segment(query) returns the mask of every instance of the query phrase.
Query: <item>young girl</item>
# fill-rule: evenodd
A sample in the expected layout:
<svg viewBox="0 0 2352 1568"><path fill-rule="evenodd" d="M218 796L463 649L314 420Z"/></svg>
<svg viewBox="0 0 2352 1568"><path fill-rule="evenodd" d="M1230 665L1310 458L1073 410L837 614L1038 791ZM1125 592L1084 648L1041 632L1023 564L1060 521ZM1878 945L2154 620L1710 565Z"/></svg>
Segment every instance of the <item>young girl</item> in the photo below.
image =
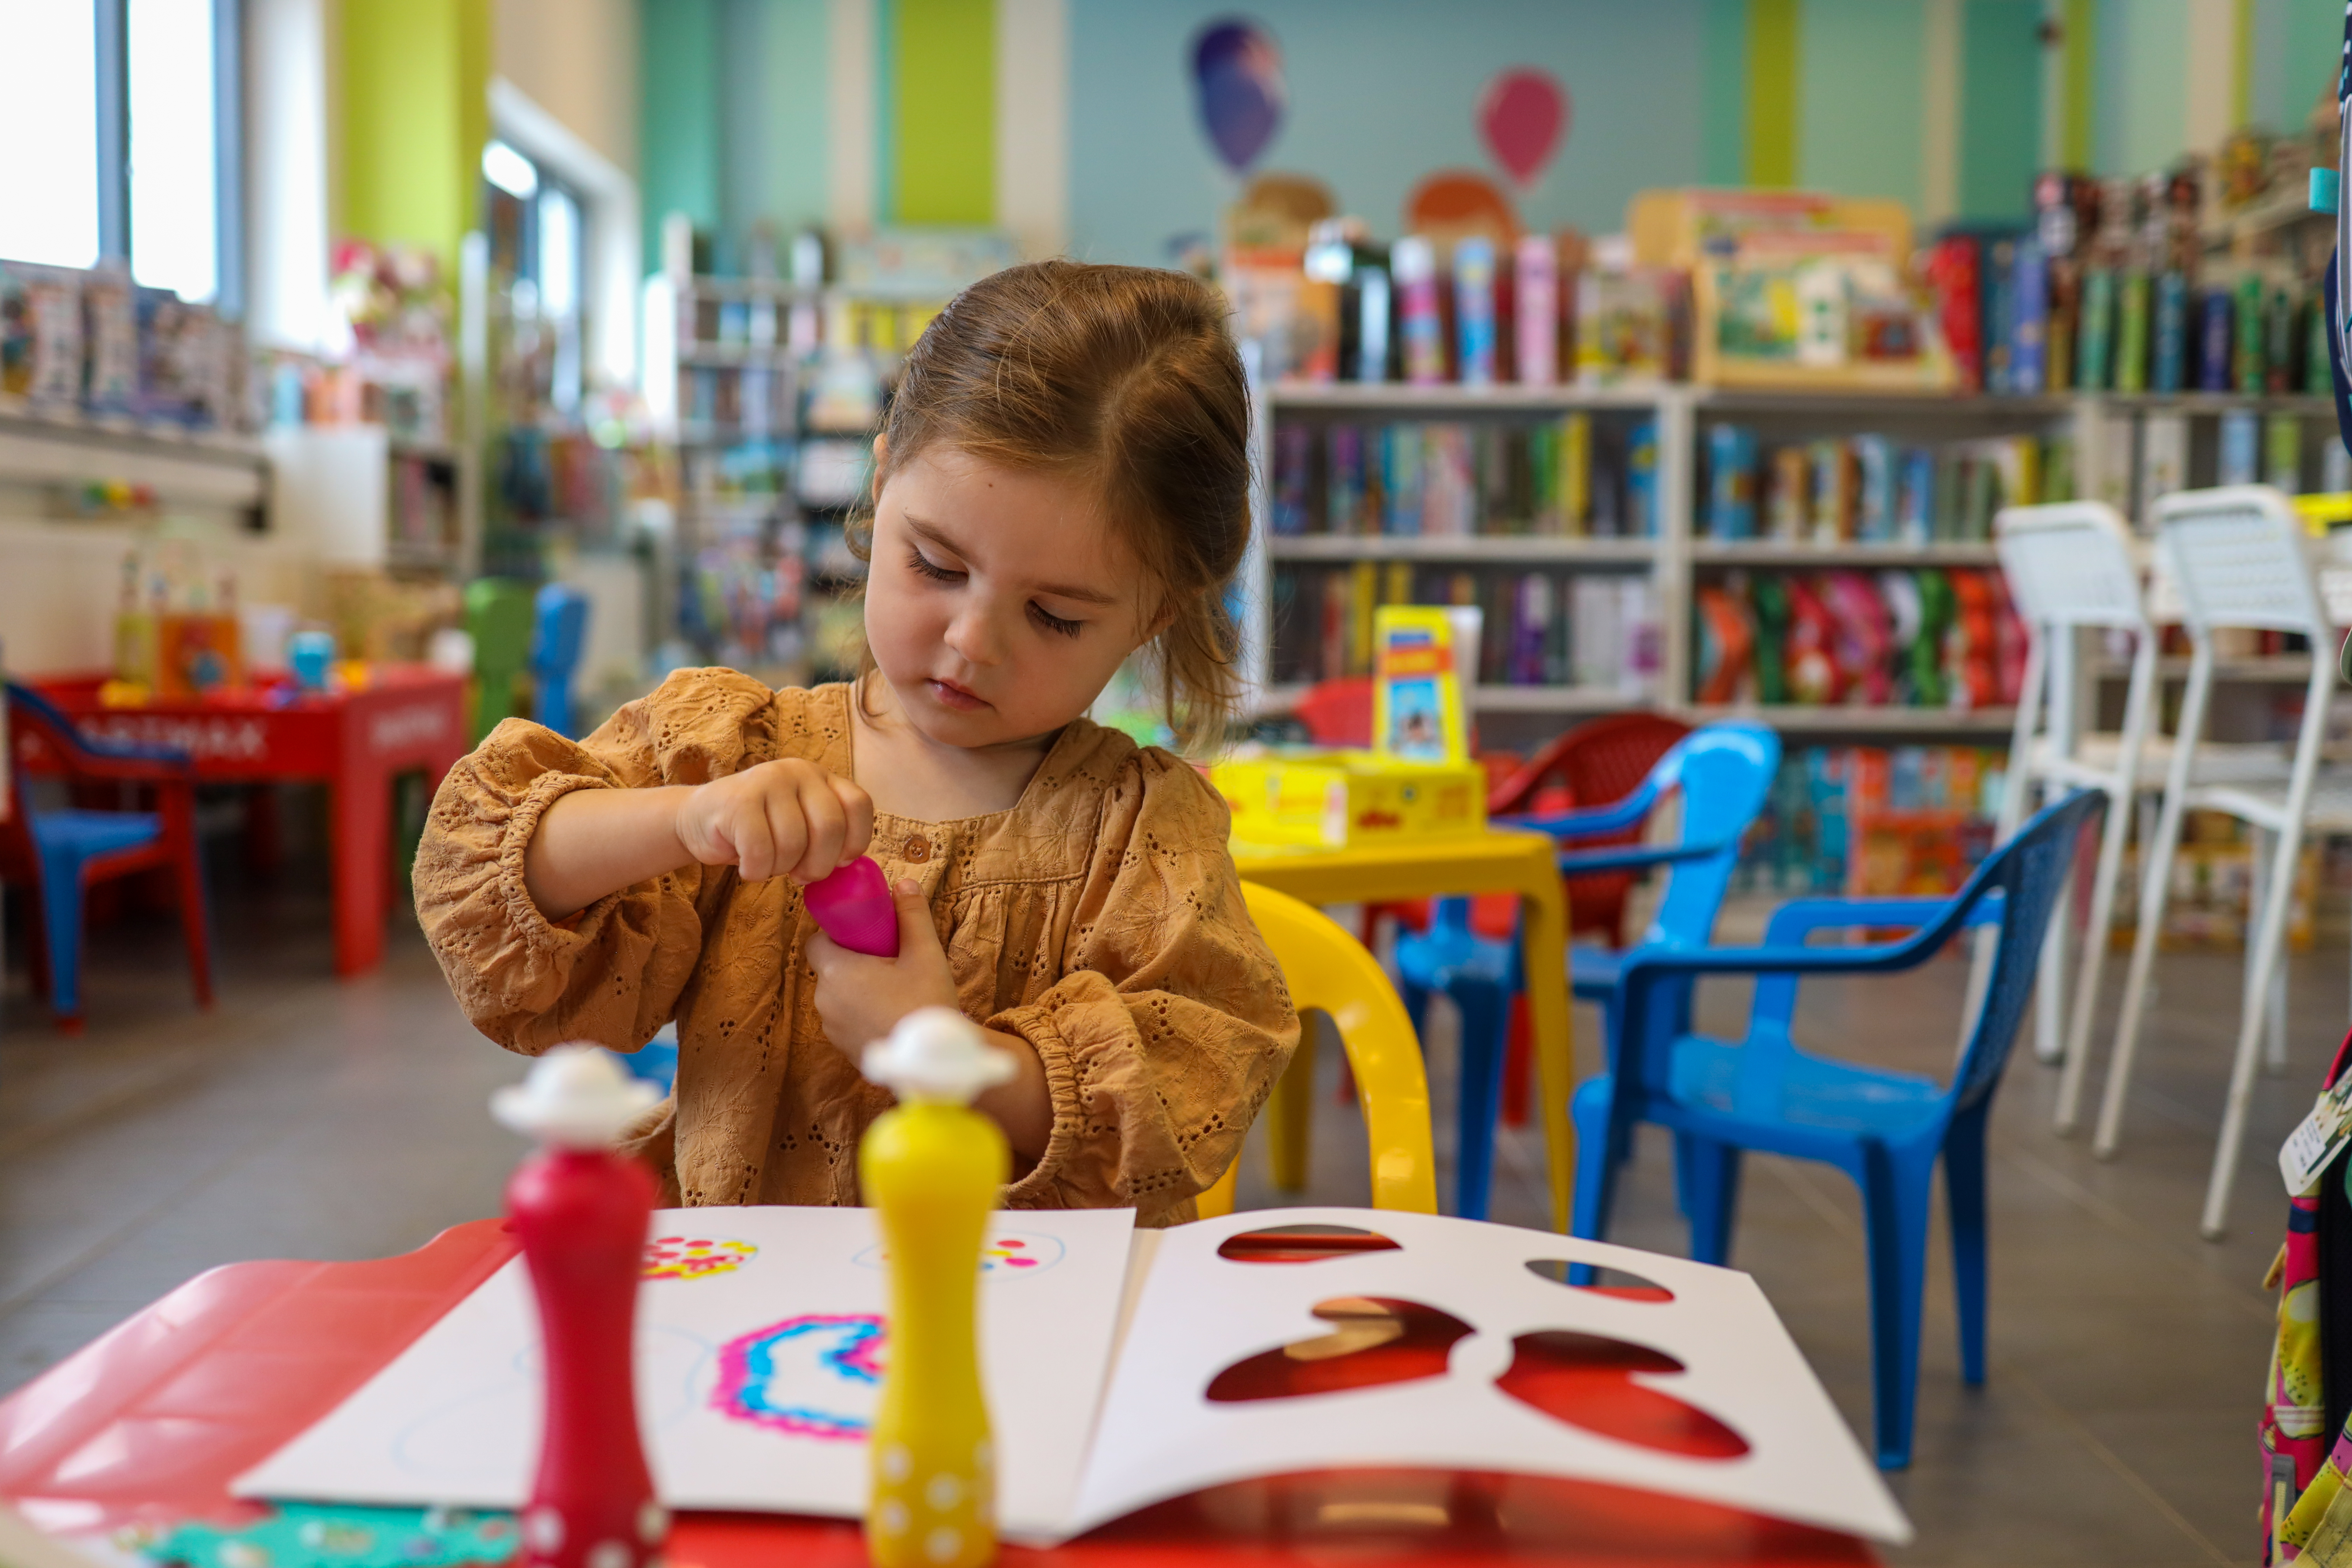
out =
<svg viewBox="0 0 2352 1568"><path fill-rule="evenodd" d="M490 1038L525 1054L579 1038L632 1050L675 1017L680 1043L676 1089L633 1141L683 1205L856 1204L856 1145L891 1097L860 1077L854 1055L918 1005L958 1005L1017 1066L1016 1079L982 1098L1015 1151L1010 1206L1136 1206L1144 1224L1180 1222L1223 1170L1295 1045L1298 1027L1283 981L1240 898L1223 803L1192 767L1082 717L1124 659L1151 644L1171 719L1199 732L1223 721L1234 691L1223 593L1248 533L1246 391L1215 294L1174 272L1048 262L1005 270L967 289L931 323L909 356L876 454L865 619L870 668L857 683L776 691L728 668L680 670L580 744L510 719L449 774L436 800L415 874L418 915L461 1006ZM798 889L862 852L878 859L898 893L901 951L887 961L842 950L813 927Z"/></svg>

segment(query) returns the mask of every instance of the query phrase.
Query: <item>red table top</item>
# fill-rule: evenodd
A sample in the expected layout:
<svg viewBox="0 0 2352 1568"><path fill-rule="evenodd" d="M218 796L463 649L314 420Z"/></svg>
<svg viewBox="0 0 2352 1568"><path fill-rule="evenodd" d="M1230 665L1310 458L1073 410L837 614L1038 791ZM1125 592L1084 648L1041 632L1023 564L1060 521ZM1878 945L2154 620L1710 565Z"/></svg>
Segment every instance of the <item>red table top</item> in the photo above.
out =
<svg viewBox="0 0 2352 1568"><path fill-rule="evenodd" d="M65 1534L199 1518L226 1524L257 1516L258 1506L229 1498L227 1483L326 1414L514 1254L500 1220L461 1225L405 1257L354 1263L251 1262L214 1270L190 1281L0 1404L0 1491L41 1527ZM1159 1568L1211 1563L1311 1568L1379 1558L1386 1568L1435 1568L1532 1560L1577 1564L1870 1564L1877 1560L1858 1539L1697 1501L1607 1485L1480 1472L1360 1470L1307 1473L1220 1487L1151 1508L1053 1550L1004 1549L1010 1568ZM735 1514L682 1514L667 1554L674 1568L863 1568L862 1531L850 1521Z"/></svg>
<svg viewBox="0 0 2352 1568"><path fill-rule="evenodd" d="M34 678L29 683L95 739L172 746L192 754L199 777L218 780L328 779L362 768L446 767L466 751L464 678L421 664L370 665L367 683L354 689L304 693L283 682L196 697L152 700L134 706L109 707L98 698L105 673L76 672Z"/></svg>

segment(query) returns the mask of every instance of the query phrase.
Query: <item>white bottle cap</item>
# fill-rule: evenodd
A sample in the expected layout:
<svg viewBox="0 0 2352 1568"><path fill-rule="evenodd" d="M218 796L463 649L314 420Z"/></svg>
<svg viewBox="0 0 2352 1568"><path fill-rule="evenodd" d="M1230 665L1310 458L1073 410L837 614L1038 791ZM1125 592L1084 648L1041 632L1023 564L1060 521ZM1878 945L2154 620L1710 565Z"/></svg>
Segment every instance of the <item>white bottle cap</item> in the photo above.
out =
<svg viewBox="0 0 2352 1568"><path fill-rule="evenodd" d="M861 1063L867 1079L892 1089L903 1100L969 1104L980 1091L1014 1078L1017 1068L1008 1055L987 1045L982 1030L956 1010L943 1006L927 1006L905 1015L884 1041L866 1047Z"/></svg>
<svg viewBox="0 0 2352 1568"><path fill-rule="evenodd" d="M608 1148L617 1141L631 1121L661 1098L653 1085L630 1078L611 1053L591 1044L555 1047L538 1058L522 1084L496 1090L490 1100L493 1115L501 1124L548 1145L577 1149Z"/></svg>

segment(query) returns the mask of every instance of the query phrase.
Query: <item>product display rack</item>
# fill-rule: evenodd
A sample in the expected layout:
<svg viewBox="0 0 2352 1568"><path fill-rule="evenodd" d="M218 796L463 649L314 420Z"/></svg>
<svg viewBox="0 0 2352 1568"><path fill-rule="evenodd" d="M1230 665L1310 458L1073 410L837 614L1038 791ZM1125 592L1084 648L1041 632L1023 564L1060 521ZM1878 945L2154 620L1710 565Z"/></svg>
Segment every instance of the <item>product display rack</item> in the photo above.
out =
<svg viewBox="0 0 2352 1568"><path fill-rule="evenodd" d="M1729 421L1754 427L1768 445L1874 432L1930 443L2011 436L2062 437L2072 442L2075 494L2100 495L2100 477L2120 474L2136 489L2138 433L2148 414L2181 415L2189 422L2184 479L2189 486L2214 484L2218 423L2225 414L2288 415L2333 424L2329 400L2314 396L2219 394L1881 395L1716 389L1683 384L1634 387L1281 383L1261 389L1260 474L1270 474L1275 428L1292 419L1337 424L1354 416L1471 422L1587 412L1650 418L1655 425L1654 534L1639 537L1508 533L1438 536L1374 533L1275 533L1263 526L1264 558L1251 574L1249 626L1257 670L1270 669L1274 643L1272 570L1298 563L1406 563L1646 574L1652 585L1662 644L1654 689L1638 696L1614 686L1475 684L1468 696L1475 712L1496 715L1565 715L1646 708L1694 721L1757 716L1793 733L1843 739L1991 740L2011 730L2013 709L1699 704L1692 700L1694 589L1704 575L1748 567L1785 569L1994 568L1999 557L1990 540L1939 540L1920 543L1712 538L1699 532L1704 451L1710 426ZM2222 679L2263 683L2304 679L2306 658L2292 654L2227 661ZM1259 712L1286 711L1308 688L1259 678ZM2317 443L2305 434L2305 479L2315 477ZM1270 478L1260 479L1260 522L1270 520ZM2116 494L2110 477L2105 498L2136 515L2133 494Z"/></svg>

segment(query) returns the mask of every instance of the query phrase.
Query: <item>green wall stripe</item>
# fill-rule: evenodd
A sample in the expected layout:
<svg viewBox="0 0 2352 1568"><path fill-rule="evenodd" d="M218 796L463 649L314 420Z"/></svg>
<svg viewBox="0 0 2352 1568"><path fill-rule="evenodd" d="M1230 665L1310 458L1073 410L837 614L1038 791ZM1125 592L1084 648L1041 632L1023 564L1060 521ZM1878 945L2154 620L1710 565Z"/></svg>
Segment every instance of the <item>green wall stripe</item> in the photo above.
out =
<svg viewBox="0 0 2352 1568"><path fill-rule="evenodd" d="M421 246L433 251L454 281L459 239L480 222L479 159L487 135L490 44L488 0L345 0L340 26L340 160L338 233L383 243Z"/></svg>
<svg viewBox="0 0 2352 1568"><path fill-rule="evenodd" d="M1711 185L1738 185L1746 181L1748 0L1708 0L1703 22L1701 151L1703 183Z"/></svg>
<svg viewBox="0 0 2352 1568"><path fill-rule="evenodd" d="M2042 117L2041 5L2038 0L1964 0L1961 20L1961 74L1959 112L1958 216L1965 221L1995 222L2021 220L2031 213L2031 184L2039 165Z"/></svg>
<svg viewBox="0 0 2352 1568"><path fill-rule="evenodd" d="M644 235L644 265L649 273L660 268L660 228L667 213L683 211L698 228L715 232L722 222L719 0L640 0L640 178Z"/></svg>
<svg viewBox="0 0 2352 1568"><path fill-rule="evenodd" d="M2063 162L2068 170L2085 171L2094 165L2097 79L2095 69L2097 21L2096 0L2064 0L2063 17L2063 80L2065 98L2063 118Z"/></svg>
<svg viewBox="0 0 2352 1568"><path fill-rule="evenodd" d="M1797 128L1801 46L1799 0L1749 0L1747 110L1747 181L1761 186L1789 186L1796 183L1798 165Z"/></svg>
<svg viewBox="0 0 2352 1568"><path fill-rule="evenodd" d="M1804 186L1845 195L1897 198L1916 210L1920 200L1923 132L1921 104L1926 26L1923 7L1873 0L1801 0L1797 177Z"/></svg>
<svg viewBox="0 0 2352 1568"><path fill-rule="evenodd" d="M896 131L896 217L904 224L988 225L994 221L995 0L892 0L895 22L892 121Z"/></svg>

